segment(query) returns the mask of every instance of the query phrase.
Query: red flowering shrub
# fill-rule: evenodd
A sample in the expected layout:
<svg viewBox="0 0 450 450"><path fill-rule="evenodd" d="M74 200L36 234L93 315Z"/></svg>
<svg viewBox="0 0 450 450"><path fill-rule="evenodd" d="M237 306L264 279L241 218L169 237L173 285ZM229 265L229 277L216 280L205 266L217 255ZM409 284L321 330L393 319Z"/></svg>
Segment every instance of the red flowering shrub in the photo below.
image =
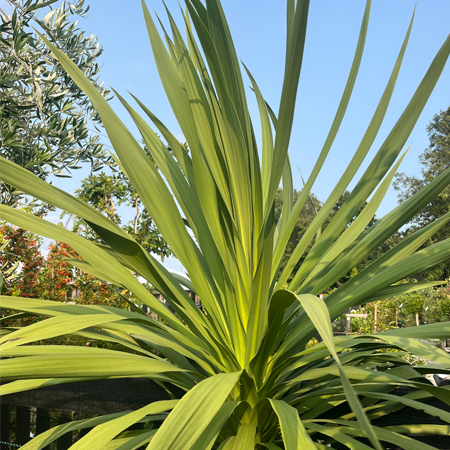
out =
<svg viewBox="0 0 450 450"><path fill-rule="evenodd" d="M53 242L49 247L49 252L46 258L41 254L41 242L39 238L25 230L4 223L0 227L0 239L9 243L6 251L0 255L0 267L4 266L5 271L14 265L18 260L21 264L21 272L13 283L5 283L2 294L7 295L46 299L56 301L65 301L69 300L79 304L105 304L128 308L126 301L113 291L109 287L92 276L76 268L72 268L65 258L82 259L67 243Z"/></svg>
<svg viewBox="0 0 450 450"><path fill-rule="evenodd" d="M41 254L40 247L41 243L38 237L23 229L11 226L7 224L3 224L0 228L0 236L2 240L9 243L5 253L0 254L0 266L4 266L5 271L14 265L18 261L22 264L21 275L15 280L14 285L5 284L3 288L3 294L8 295L27 297L39 297L42 291L39 278L45 260Z"/></svg>
<svg viewBox="0 0 450 450"><path fill-rule="evenodd" d="M72 271L68 264L64 259L70 256L76 257L76 253L71 247L64 243L54 242L49 247L49 251L41 274L42 286L42 298L58 301L64 300L66 299L69 286L72 280Z"/></svg>
<svg viewBox="0 0 450 450"><path fill-rule="evenodd" d="M74 295L70 292L71 300L78 304L106 304L110 306L114 306L128 308L128 306L124 300L108 286L103 283L94 277L77 268L70 268L68 264L62 258L82 259L68 244L62 243L55 243L50 252L47 261L49 268L51 267L60 278L60 283L64 281L66 282L65 292L75 290ZM55 285L55 291L63 286ZM66 285L70 283L70 287Z"/></svg>

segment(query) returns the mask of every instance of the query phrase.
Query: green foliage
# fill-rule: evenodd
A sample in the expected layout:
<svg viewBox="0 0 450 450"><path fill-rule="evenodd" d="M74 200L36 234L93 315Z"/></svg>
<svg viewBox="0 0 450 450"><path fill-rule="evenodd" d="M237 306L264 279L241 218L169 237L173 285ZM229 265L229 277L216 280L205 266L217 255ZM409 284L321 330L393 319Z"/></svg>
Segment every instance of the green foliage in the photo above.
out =
<svg viewBox="0 0 450 450"><path fill-rule="evenodd" d="M29 170L44 180L52 173L58 176L68 176L83 163L90 163L92 172L98 170L104 165L113 165L110 154L99 141L97 130L101 127L101 121L88 98L71 79L32 28L38 26L45 30L51 41L66 53L92 82L106 99L110 94L98 81L99 66L97 60L103 51L95 36L86 36L82 30L76 27L75 17L84 17L88 9L83 6L83 0L72 3L65 1L56 9L49 5L56 1L44 2L37 0L10 0L14 12L10 16L0 10L0 155ZM2 182L0 190L2 204L14 205L23 193ZM39 13L45 14L44 18L38 18Z"/></svg>
<svg viewBox="0 0 450 450"><path fill-rule="evenodd" d="M414 295L410 294L407 296L399 296L396 300L398 305L405 305L400 310L399 318L407 326L415 325L415 321L413 315L417 314L421 323L436 323L450 321L449 309L450 299L450 291L448 283L447 285L427 289L419 291Z"/></svg>
<svg viewBox="0 0 450 450"><path fill-rule="evenodd" d="M396 327L408 327L417 326L417 320L422 324L431 324L435 323L446 322L450 320L450 293L449 284L441 286L431 287L413 292L400 295L375 302L366 305L360 309L353 309L351 313L360 314L368 314L368 318L359 318L355 317L351 319L351 332L354 334L365 334L370 333L374 330L383 331ZM344 331L346 317L343 315L338 318L336 326L341 328L337 331ZM375 322L375 305L377 305L377 319Z"/></svg>
<svg viewBox="0 0 450 450"><path fill-rule="evenodd" d="M413 293L415 294L407 294L403 296L404 302L403 307L405 308L405 312L408 314L418 314L423 310L426 298L422 295L418 293Z"/></svg>
<svg viewBox="0 0 450 450"><path fill-rule="evenodd" d="M120 182L117 176L113 175L107 175L103 172L99 173L83 180L80 188L76 190L75 194L81 200L89 204L107 215L108 218L116 223L121 223L121 219L117 214L114 201L118 202L126 196L126 186Z"/></svg>
<svg viewBox="0 0 450 450"><path fill-rule="evenodd" d="M309 201L305 203L298 217L290 237L286 245L280 271L283 270L293 253L299 242L323 204L311 193L309 196ZM350 195L349 191L345 190L340 197L330 212L322 227L326 228L330 222ZM359 269L367 267L369 261L373 260L374 255L371 255L358 265L358 269L353 268L352 270L331 287L333 289L344 283L357 274ZM275 224L277 224L281 216L283 205L283 190L279 189L275 198L275 205L274 216ZM289 282L292 281L294 274L298 271L307 255L315 242L311 241L302 256L298 261L288 279ZM348 225L351 225L364 209L368 203L366 201L353 216ZM293 189L293 203L295 204L300 196L301 192ZM373 225L377 220L375 216L366 224L366 229ZM320 232L317 233L316 238L320 238ZM383 254L387 251L384 247Z"/></svg>
<svg viewBox="0 0 450 450"><path fill-rule="evenodd" d="M370 334L376 331L381 332L396 328L396 303L394 299L386 299L384 300L368 304L360 309L352 309L351 313L360 314L367 314L367 318L351 318L350 324L351 328L350 329L352 334ZM376 319L375 316L375 305L376 307Z"/></svg>
<svg viewBox="0 0 450 450"><path fill-rule="evenodd" d="M440 308L442 313L441 318L445 321L450 321L450 299L448 298L444 300L443 300Z"/></svg>
<svg viewBox="0 0 450 450"><path fill-rule="evenodd" d="M240 67L220 0L186 1L183 35L168 12L171 36L163 29L164 43L144 2L144 17L160 78L189 149L189 153L151 111L136 100L165 142L121 95L117 95L135 122L151 158L77 66L47 39L43 39L78 86L88 95L104 124L120 166L167 243L189 274L189 279L171 274L126 231L89 204L48 184L3 158L2 181L84 220L105 244L100 244L17 209L1 205L2 218L18 226L68 244L84 259L72 263L95 277L111 281L130 292L160 318L156 320L134 307L132 311L100 305L75 305L39 299L1 296L3 310L38 315L44 319L25 328L10 330L0 339L2 360L2 394L70 381L116 377L146 377L155 380L169 392L172 384L184 391L180 399L152 403L136 411L71 423L73 429L95 427L72 448L135 448L148 444L148 450L225 449L313 449L341 443L351 448L381 448L380 440L402 448L430 448L404 435L409 431L426 428L420 424L383 428L371 425L371 420L409 405L450 423L450 413L426 404L434 396L448 401L448 390L431 386L425 376L435 371L446 373L450 363L450 355L417 339L440 339L450 337L450 323L446 322L367 335L333 336L331 321L352 306L371 303L432 286L437 283L396 283L448 258L449 239L419 250L421 246L450 220L449 213L408 237L352 277L339 282L450 184L450 168L386 216L372 221L404 156L400 154L450 55L450 35L439 51L413 97L353 189L328 223L329 215L350 184L376 138L389 104L409 37L410 25L383 95L362 140L344 174L303 233L285 265L281 267L288 242L306 203L313 200L311 190L327 157L348 106L362 58L371 3L367 2L354 59L340 104L316 164L295 202L288 151L305 41L309 2L288 0L285 75L277 114L267 105L253 76L246 70L259 106L263 148L258 149ZM66 333L117 344L110 348L32 345L39 340L56 338ZM161 428L119 440L115 438L132 424L167 411ZM68 430L57 426L25 445L23 450L42 448ZM402 353L436 362L437 366L411 367ZM141 276L163 294L166 303L159 302L134 276ZM283 190L283 209L275 225L275 200L280 183ZM200 296L204 310L198 309L181 286L188 286ZM412 395L394 396L397 385L413 390ZM336 288L323 301L318 295L336 284ZM449 425L438 425L431 430L444 435ZM322 343L310 342L319 333ZM393 347L403 352L385 352Z"/></svg>

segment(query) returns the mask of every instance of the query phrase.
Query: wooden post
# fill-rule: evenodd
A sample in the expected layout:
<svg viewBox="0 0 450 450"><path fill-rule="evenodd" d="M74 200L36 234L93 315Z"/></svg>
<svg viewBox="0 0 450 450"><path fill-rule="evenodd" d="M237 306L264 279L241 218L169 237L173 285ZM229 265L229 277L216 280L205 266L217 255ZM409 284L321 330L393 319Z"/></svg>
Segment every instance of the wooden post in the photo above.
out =
<svg viewBox="0 0 450 450"><path fill-rule="evenodd" d="M38 408L36 410L36 435L38 435L50 429L50 410ZM50 445L43 447L43 450L50 450Z"/></svg>
<svg viewBox="0 0 450 450"><path fill-rule="evenodd" d="M89 433L93 428L83 428L78 431L74 436L75 442L79 440ZM73 418L73 420L84 420L86 419L95 417L95 414L78 414L78 416Z"/></svg>
<svg viewBox="0 0 450 450"><path fill-rule="evenodd" d="M378 317L377 303L375 303L374 308L374 334L377 330L377 315Z"/></svg>
<svg viewBox="0 0 450 450"><path fill-rule="evenodd" d="M144 423L140 422L141 423L136 423L128 428L127 430L144 430ZM143 446L138 448L137 450L145 450L147 446L147 444Z"/></svg>
<svg viewBox="0 0 450 450"><path fill-rule="evenodd" d="M72 432L68 432L57 439L57 450L68 450L72 445ZM60 423L61 424L66 423L72 421L72 413L69 411L63 411L65 410L61 411L60 412L58 419Z"/></svg>
<svg viewBox="0 0 450 450"><path fill-rule="evenodd" d="M8 443L10 438L9 430L10 420L10 415L9 406L2 403L1 406L1 419L0 440L4 443L0 444L0 450L9 450L10 446L5 443Z"/></svg>
<svg viewBox="0 0 450 450"><path fill-rule="evenodd" d="M23 445L27 443L30 439L30 427L31 415L29 407L16 407L16 443L19 445Z"/></svg>
<svg viewBox="0 0 450 450"><path fill-rule="evenodd" d="M90 432L93 428L84 428L80 430L78 434L78 439L81 439L82 438Z"/></svg>

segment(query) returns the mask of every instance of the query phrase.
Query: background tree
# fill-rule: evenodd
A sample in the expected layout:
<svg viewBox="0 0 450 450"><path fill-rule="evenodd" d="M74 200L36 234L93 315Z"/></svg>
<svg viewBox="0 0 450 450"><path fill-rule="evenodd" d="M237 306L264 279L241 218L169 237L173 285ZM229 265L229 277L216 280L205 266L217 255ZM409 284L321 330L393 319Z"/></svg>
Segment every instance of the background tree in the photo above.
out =
<svg viewBox="0 0 450 450"><path fill-rule="evenodd" d="M404 173L398 174L394 186L399 192L399 203L403 202L433 180L450 166L450 108L435 115L427 127L430 142L429 146L419 157L422 168L420 176L409 176ZM450 211L450 187L447 187L415 217L404 232L405 236L427 225ZM435 280L442 280L450 277L450 269L448 260L415 276L420 279ZM425 247L450 237L450 225L446 224L423 246Z"/></svg>
<svg viewBox="0 0 450 450"><path fill-rule="evenodd" d="M113 174L108 175L103 172L86 178L82 182L80 188L75 191L76 196L80 199L94 207L98 210L106 214L108 218L118 224L121 224L121 219L117 214L117 206L119 204L119 199L122 199L126 194L126 186L119 179L119 175Z"/></svg>
<svg viewBox="0 0 450 450"><path fill-rule="evenodd" d="M78 169L82 163L90 163L92 171L100 170L103 165L112 165L113 161L107 149L100 143L97 132L101 126L101 121L87 97L67 75L32 27L39 27L52 42L64 51L93 83L106 99L111 94L98 81L99 65L97 61L103 50L95 36L87 37L81 29L76 27L74 18L85 17L88 8L83 6L85 0L78 0L72 3L64 0L59 8L51 9L56 1L28 0L6 0L4 8L8 6L12 8L12 15L0 7L0 155L31 171L42 179L46 179L51 174L68 177L72 169ZM21 197L21 192L2 182L0 189L1 202L12 206ZM47 14L42 19L38 19L38 13ZM94 135L90 132L95 128Z"/></svg>
<svg viewBox="0 0 450 450"><path fill-rule="evenodd" d="M306 231L314 218L317 210L319 210L322 204L315 196L314 194L311 194L309 202L306 202L299 215L292 233L287 244L281 266L282 270L284 268L303 235ZM281 216L283 201L283 191L279 188L275 200L275 224L277 224ZM302 257L296 265L294 270L289 280L291 280L303 262L308 253L312 247L313 243L310 243L307 248ZM294 189L293 199L294 205L301 193L302 192Z"/></svg>
<svg viewBox="0 0 450 450"><path fill-rule="evenodd" d="M95 36L86 37L83 31L75 25L74 19L85 16L88 9L81 0L71 3L65 0L56 9L52 9L57 0L6 0L13 13L0 9L0 155L24 167L45 180L51 175L68 177L73 169L78 169L84 162L91 165L91 176L85 179L78 193L81 198L119 224L121 220L116 207L125 204L133 208L134 220L122 227L139 241L146 249L163 257L170 253L167 246L128 180L122 173L92 175L105 165L115 169L115 163L107 149L99 141L98 132L102 124L88 97L78 88L33 29L37 24L48 38L68 55L94 84L106 99L111 94L98 82L99 66L97 61L103 50ZM22 193L3 182L0 186L0 195L3 204L16 205ZM73 231L89 233L81 221L77 220ZM90 233L90 238L97 240L96 236Z"/></svg>
<svg viewBox="0 0 450 450"><path fill-rule="evenodd" d="M298 218L293 231L288 242L281 267L284 268L303 235L308 228L315 216L316 212L321 209L322 202L312 193L308 202L306 202ZM322 227L322 231L328 226L334 216L335 216L350 194L346 189L331 211L329 216L325 221ZM377 250L377 254L371 255L356 268L340 280L341 284L349 279L369 264L369 262L377 258L380 250ZM279 189L275 199L275 222L277 224L282 212L283 196L283 191ZM290 282L314 244L314 240L308 246L302 257L296 265L295 269L289 279ZM351 220L348 225L349 226L363 210L367 203L364 203ZM294 190L294 194L293 199L295 204L302 191ZM369 222L366 228L372 226L377 220L375 215Z"/></svg>
<svg viewBox="0 0 450 450"><path fill-rule="evenodd" d="M169 247L157 229L150 215L143 205L139 196L127 178L120 170L110 175L103 172L90 176L83 180L80 188L75 191L75 195L80 199L106 215L110 219L120 226L148 251L158 255L163 258L171 254ZM74 217L73 231L91 240L101 243L103 242L99 237L81 218ZM130 208L129 215L134 218L123 225L122 221L123 209L118 215L118 208L123 205ZM63 213L62 217L67 216Z"/></svg>
<svg viewBox="0 0 450 450"><path fill-rule="evenodd" d="M324 223L326 227L331 220L336 214L343 205L350 195L350 192L347 190L345 190L331 211L330 216L327 222ZM347 225L347 227L351 225L354 221L361 213L367 205L367 202L365 202L354 215ZM365 228L366 229L370 228L377 220L375 215L368 223Z"/></svg>

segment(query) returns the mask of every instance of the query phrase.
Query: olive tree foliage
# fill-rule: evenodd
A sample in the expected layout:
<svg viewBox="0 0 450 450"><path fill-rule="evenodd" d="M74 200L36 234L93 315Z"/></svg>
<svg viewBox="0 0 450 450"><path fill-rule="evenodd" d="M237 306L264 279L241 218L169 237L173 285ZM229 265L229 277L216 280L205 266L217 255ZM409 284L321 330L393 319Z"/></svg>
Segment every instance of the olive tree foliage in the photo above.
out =
<svg viewBox="0 0 450 450"><path fill-rule="evenodd" d="M88 98L71 79L34 30L38 29L46 34L48 39L67 54L106 99L111 95L98 81L99 65L97 61L103 51L96 36L87 36L77 25L76 19L84 17L90 7L84 7L84 0L78 0L72 3L65 0L54 7L57 0L5 0L0 8L0 155L25 168L46 181L50 174L67 177L83 163L89 163L93 172L99 170L105 165L114 164L109 152L99 141L97 130L102 126L101 121ZM13 206L21 197L22 192L3 182L0 187L1 202Z"/></svg>

